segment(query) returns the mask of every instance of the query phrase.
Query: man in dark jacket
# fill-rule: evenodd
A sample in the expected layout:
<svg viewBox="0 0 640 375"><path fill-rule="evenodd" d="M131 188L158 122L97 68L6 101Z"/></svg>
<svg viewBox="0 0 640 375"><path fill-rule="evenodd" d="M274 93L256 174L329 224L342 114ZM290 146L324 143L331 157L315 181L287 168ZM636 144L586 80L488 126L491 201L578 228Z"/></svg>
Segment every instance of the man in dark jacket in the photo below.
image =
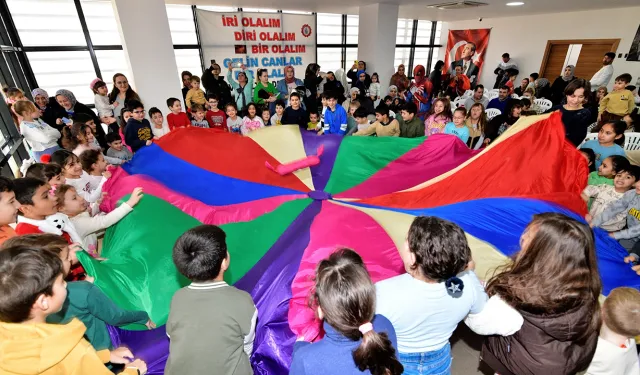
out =
<svg viewBox="0 0 640 375"><path fill-rule="evenodd" d="M400 137L407 138L412 138L421 137L425 136L425 127L423 122L416 115L417 111L417 107L415 103L410 102L401 107L400 118L396 117L400 124Z"/></svg>
<svg viewBox="0 0 640 375"><path fill-rule="evenodd" d="M219 98L219 108L224 108L225 105L231 102L231 88L229 85L220 74L221 70L220 66L213 59L211 66L205 70L201 78L201 82L205 89L206 96L214 94Z"/></svg>

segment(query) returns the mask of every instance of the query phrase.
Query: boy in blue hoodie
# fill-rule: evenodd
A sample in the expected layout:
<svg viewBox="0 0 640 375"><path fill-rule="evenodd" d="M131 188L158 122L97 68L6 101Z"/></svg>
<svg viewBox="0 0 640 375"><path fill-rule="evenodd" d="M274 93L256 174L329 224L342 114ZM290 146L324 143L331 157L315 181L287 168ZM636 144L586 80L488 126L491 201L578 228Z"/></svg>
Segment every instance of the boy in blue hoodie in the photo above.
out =
<svg viewBox="0 0 640 375"><path fill-rule="evenodd" d="M325 113L324 126L322 130L317 134L335 134L344 135L346 134L348 121L347 118L347 113L343 107L337 105L337 94L333 92L326 93L328 107Z"/></svg>
<svg viewBox="0 0 640 375"><path fill-rule="evenodd" d="M129 109L131 110L132 116L127 122L125 129L125 142L131 148L133 152L137 152L142 147L151 145L152 141L153 135L150 123L145 117L144 105L140 102L136 100L129 101Z"/></svg>

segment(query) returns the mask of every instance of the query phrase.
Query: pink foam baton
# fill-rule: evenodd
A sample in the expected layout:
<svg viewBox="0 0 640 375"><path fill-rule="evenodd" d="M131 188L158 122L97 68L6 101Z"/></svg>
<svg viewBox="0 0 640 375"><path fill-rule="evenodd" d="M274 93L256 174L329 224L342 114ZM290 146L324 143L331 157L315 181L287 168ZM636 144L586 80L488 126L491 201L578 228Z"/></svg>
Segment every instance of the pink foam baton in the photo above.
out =
<svg viewBox="0 0 640 375"><path fill-rule="evenodd" d="M283 164L279 165L275 168L268 163L270 162L265 162L265 166L269 169L281 175L286 175L307 167L311 167L320 164L320 157L322 154L324 149L324 145L320 145L317 150L317 155L309 156L298 160Z"/></svg>

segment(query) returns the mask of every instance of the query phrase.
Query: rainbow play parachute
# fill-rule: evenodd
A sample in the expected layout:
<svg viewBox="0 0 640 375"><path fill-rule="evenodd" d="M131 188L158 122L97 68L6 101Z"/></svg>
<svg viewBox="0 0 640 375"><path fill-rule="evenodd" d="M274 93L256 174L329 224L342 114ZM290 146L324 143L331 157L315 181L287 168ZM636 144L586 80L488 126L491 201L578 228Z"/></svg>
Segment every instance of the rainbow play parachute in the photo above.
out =
<svg viewBox="0 0 640 375"><path fill-rule="evenodd" d="M232 266L224 276L227 282L252 294L259 313L252 363L257 374L287 374L296 336L315 337L321 328L307 302L316 263L339 247L351 247L361 254L375 282L405 272L396 248L402 246L410 224L416 215L435 215L456 223L466 231L480 278L518 250L519 237L534 213L559 212L578 218L587 212L580 195L588 176L585 160L566 140L559 113L522 119L484 151L471 151L454 136L440 135L416 139L322 136L301 132L298 126L268 127L245 137L192 128L171 133L155 144L142 150L104 185L110 199L103 204L110 210L136 186L143 186L146 195L133 212L106 233L103 263L81 254L81 261L101 289L123 308L148 311L158 326L166 322L173 292L189 283L175 270L171 255L173 243L186 230L203 223L219 225L226 231ZM603 232L596 230L598 257L605 295L618 286L640 287L640 279L622 260L626 252ZM167 355L168 341L161 326L130 345L135 355L147 360L155 373L162 373L161 354ZM265 161L274 166L316 154L321 144L325 148L319 165L282 176L265 167ZM115 343L127 341L126 333L113 333Z"/></svg>

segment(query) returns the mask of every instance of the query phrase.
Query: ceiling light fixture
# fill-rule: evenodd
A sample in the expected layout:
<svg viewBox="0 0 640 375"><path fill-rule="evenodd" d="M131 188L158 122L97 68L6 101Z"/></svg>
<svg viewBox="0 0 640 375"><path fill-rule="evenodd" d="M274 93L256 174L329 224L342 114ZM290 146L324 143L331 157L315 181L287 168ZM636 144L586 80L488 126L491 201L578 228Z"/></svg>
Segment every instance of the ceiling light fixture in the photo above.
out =
<svg viewBox="0 0 640 375"><path fill-rule="evenodd" d="M510 2L505 4L508 6L520 6L524 5L524 2Z"/></svg>

